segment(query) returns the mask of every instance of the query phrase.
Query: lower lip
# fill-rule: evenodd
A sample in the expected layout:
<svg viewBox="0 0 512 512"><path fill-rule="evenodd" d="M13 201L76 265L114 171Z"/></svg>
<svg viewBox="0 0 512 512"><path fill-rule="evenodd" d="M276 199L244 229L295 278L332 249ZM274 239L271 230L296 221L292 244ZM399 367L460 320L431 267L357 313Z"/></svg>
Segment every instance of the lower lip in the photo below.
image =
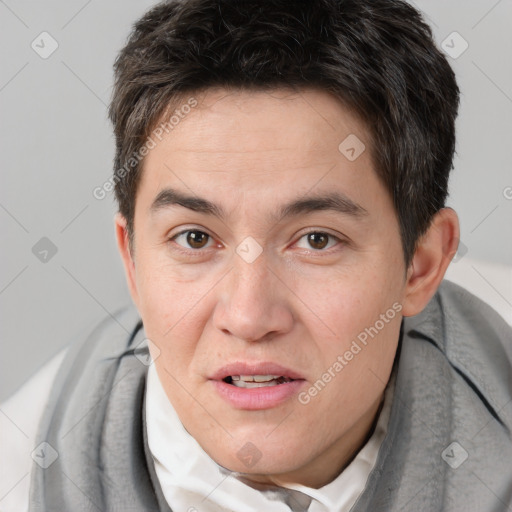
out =
<svg viewBox="0 0 512 512"><path fill-rule="evenodd" d="M234 407L239 409L254 410L258 410L269 409L278 406L298 393L305 381L303 380L293 380L293 381L268 387L248 388L241 388L227 383L223 381L212 381L218 393L229 403Z"/></svg>

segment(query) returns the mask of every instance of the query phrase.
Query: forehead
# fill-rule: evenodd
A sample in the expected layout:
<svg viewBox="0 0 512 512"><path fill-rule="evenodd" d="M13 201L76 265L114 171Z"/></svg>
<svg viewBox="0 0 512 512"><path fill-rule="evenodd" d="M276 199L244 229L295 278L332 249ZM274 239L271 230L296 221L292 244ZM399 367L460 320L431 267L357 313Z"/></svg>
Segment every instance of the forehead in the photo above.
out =
<svg viewBox="0 0 512 512"><path fill-rule="evenodd" d="M213 153L221 151L244 154L270 152L291 149L296 151L298 157L304 157L306 153L321 152L332 148L333 142L340 141L340 137L356 134L369 145L370 137L363 122L343 105L333 96L324 91L314 90L293 91L281 89L271 91L209 89L197 95L183 96L173 106L173 111L167 113L161 121L165 123L168 118L173 117L175 123L171 131L173 140L168 140L175 150L197 152L199 144L202 151ZM186 108L186 104L191 102L192 97L198 104L192 109ZM180 116L173 116L173 112L179 112Z"/></svg>
<svg viewBox="0 0 512 512"><path fill-rule="evenodd" d="M370 138L364 123L332 96L323 91L307 90L299 92L276 90L271 92L208 90L200 94L183 97L173 107L173 111L161 120L164 124L177 110L172 128L165 133L145 158L139 191L148 201L155 198L164 187L170 186L204 197L215 197L227 203L232 199L227 190L248 198L257 196L259 203L295 195L321 188L325 191L335 188L346 195L365 193L369 201L383 190L376 175L370 153ZM191 103L191 97L196 103L192 109L183 106Z"/></svg>

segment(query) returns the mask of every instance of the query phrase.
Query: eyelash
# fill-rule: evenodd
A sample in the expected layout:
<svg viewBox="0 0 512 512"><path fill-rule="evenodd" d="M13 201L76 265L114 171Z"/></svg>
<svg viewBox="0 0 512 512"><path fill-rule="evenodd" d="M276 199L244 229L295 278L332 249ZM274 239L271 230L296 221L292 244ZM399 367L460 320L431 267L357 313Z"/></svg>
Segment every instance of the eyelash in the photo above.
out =
<svg viewBox="0 0 512 512"><path fill-rule="evenodd" d="M212 247L208 247L198 249L186 248L175 241L179 236L187 234L191 232L196 232L204 234L209 238L208 242L214 238L211 235L205 231L198 229L186 229L172 236L168 241L174 243L175 249L188 255L197 256L201 256L204 251ZM348 243L346 241L326 231L316 230L312 230L302 234L295 243L297 243L305 237L311 234L321 234L329 236L329 241L333 239L337 242L335 245L326 249L301 249L313 254L329 253L339 245Z"/></svg>

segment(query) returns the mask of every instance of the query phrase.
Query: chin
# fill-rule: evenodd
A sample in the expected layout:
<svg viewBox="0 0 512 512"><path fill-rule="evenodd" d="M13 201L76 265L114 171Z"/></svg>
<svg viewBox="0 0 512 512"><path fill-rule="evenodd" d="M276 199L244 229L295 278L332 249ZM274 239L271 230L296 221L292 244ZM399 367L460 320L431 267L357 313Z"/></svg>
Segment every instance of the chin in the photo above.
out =
<svg viewBox="0 0 512 512"><path fill-rule="evenodd" d="M310 450L306 453L302 435L301 440L290 442L289 435L284 437L276 436L274 440L270 440L262 433L240 436L236 435L224 446L216 446L209 450L207 446L204 448L212 459L228 470L249 475L275 475L297 471L301 467L305 465L313 458L313 454Z"/></svg>

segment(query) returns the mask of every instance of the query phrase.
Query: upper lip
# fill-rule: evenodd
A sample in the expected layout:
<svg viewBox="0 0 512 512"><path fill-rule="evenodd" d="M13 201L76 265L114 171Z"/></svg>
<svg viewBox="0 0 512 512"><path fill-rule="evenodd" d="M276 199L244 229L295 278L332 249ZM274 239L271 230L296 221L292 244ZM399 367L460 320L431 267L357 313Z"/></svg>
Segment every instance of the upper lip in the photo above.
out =
<svg viewBox="0 0 512 512"><path fill-rule="evenodd" d="M278 364L270 362L232 362L223 366L212 374L209 378L212 380L222 380L229 376L250 375L277 375L290 378L294 380L305 379L302 375L295 371Z"/></svg>

